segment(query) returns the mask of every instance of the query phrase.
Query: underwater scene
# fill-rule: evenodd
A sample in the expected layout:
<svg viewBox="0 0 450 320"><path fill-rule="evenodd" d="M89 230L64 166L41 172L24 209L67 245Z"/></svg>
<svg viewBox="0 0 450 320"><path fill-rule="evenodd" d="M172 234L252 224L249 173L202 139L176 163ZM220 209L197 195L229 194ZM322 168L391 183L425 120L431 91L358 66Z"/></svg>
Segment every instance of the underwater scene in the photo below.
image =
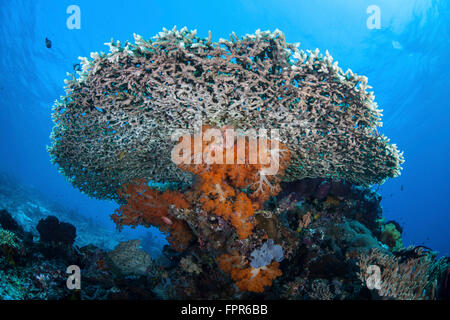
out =
<svg viewBox="0 0 450 320"><path fill-rule="evenodd" d="M344 0L174 1L1 0L0 104L0 300L246 300L250 301L323 300L450 300L450 204L449 199L450 161L450 104L448 96L450 49L450 2L442 0ZM244 307L232 304L222 310L190 304L180 305L179 315L266 315L267 304L248 304Z"/></svg>

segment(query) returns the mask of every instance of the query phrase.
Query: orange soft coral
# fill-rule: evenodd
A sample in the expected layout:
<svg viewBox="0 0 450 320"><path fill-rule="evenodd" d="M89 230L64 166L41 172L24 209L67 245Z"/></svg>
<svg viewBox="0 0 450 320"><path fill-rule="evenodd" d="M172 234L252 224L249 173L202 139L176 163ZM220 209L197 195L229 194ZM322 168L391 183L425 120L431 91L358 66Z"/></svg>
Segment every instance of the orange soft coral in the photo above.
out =
<svg viewBox="0 0 450 320"><path fill-rule="evenodd" d="M126 201L126 204L121 206L111 217L120 230L124 224L134 227L141 224L147 226L158 226L160 230L169 235L167 239L174 249L178 251L183 251L192 239L192 234L185 222L175 218L168 213L171 205L181 209L189 208L189 205L183 194L175 191L166 191L162 192L150 188L144 180L137 180L133 183L127 184L117 193Z"/></svg>
<svg viewBox="0 0 450 320"><path fill-rule="evenodd" d="M245 264L244 259L235 252L232 255L228 254L223 254L216 259L221 270L231 275L232 279L241 291L263 292L265 287L271 286L273 280L277 277L282 275L282 273L277 262L273 262L269 265L258 268L246 267Z"/></svg>
<svg viewBox="0 0 450 320"><path fill-rule="evenodd" d="M272 281L277 277L282 275L278 262L272 262L271 264L258 268L247 268L242 270L236 269L232 271L231 275L237 286L241 291L247 291L256 292L260 293L264 291L264 287L272 286Z"/></svg>
<svg viewBox="0 0 450 320"><path fill-rule="evenodd" d="M252 203L245 193L241 192L235 197L234 202L233 213L231 217L231 223L237 230L238 235L240 239L244 239L249 237L251 233L254 226L254 222L248 220L253 216L254 210Z"/></svg>
<svg viewBox="0 0 450 320"><path fill-rule="evenodd" d="M222 139L203 139L205 134L211 127L205 125L202 129L202 136L183 136L180 141L186 140L191 149L186 151L191 154L183 154L184 159L189 159L188 163L184 162L178 165L184 170L197 175L197 183L195 188L200 195L199 200L204 210L222 217L229 222L236 228L239 238L246 239L251 233L255 223L251 219L255 209L261 208L264 202L271 196L275 195L280 191L279 182L279 177L287 166L289 161L289 153L286 147L280 143L276 144L267 139L267 145L261 143L250 146L252 139L242 136L226 136ZM279 167L277 174L269 174L272 167ZM239 189L250 189L250 198ZM228 127L223 127L218 133L223 134Z"/></svg>
<svg viewBox="0 0 450 320"><path fill-rule="evenodd" d="M170 205L180 208L188 208L190 203L200 202L203 210L221 217L232 224L236 229L239 239L245 239L250 236L255 225L253 217L255 209L259 209L270 196L275 195L280 191L279 184L281 175L289 162L289 153L286 147L280 143L273 143L268 139L266 144L250 144L256 141L244 136L227 135L226 131L231 127L219 129L203 126L201 136L183 136L179 141L189 141L190 150L177 149L180 153L174 155L188 161L179 162L179 168L197 175L196 184L186 195L173 191L166 191L162 192L150 189L144 180L138 180L126 185L118 192L119 196L127 201L126 205L121 206L112 217L120 229L122 225L135 226L139 224L157 226L163 231L170 234L168 239L172 246L181 250L189 243L192 235L185 223L170 216L169 211ZM219 134L222 138L214 137L207 129ZM278 168L277 175L269 171L274 167ZM242 189L247 189L248 195Z"/></svg>

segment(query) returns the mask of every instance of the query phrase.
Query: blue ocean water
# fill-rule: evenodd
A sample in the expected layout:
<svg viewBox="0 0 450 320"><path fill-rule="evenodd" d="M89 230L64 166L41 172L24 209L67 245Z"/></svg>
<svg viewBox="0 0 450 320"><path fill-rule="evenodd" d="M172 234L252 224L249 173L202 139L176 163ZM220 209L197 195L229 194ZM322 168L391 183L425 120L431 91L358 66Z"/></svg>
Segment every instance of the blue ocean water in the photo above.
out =
<svg viewBox="0 0 450 320"><path fill-rule="evenodd" d="M65 0L55 1L0 0L1 37L0 50L0 171L6 171L40 190L46 195L114 229L109 216L118 206L114 203L90 199L71 186L50 162L46 147L50 142L49 136L52 127L51 106L64 93L63 86L67 71L72 73L79 56L88 56L93 51L108 51L103 44L113 38L120 41L133 40L133 32L150 39L164 27L171 29L174 25L198 30L198 35L205 38L211 30L214 40L227 37L233 31L238 35L252 33L256 30L282 30L288 42L300 42L302 50L319 48L323 53L327 49L343 69L349 68L359 74L366 75L375 93L377 103L384 111L382 132L402 149L406 160L401 176L388 181L378 188L382 196L383 214L387 220L394 219L404 227L404 244L426 245L446 255L450 255L450 209L448 180L450 182L450 131L448 124L450 113L448 94L450 50L450 3L446 1L416 0L388 0L352 1L344 0L310 1L303 0L251 1L92 1ZM80 8L81 20L80 29L69 29L66 23L69 16L66 9L73 4ZM369 28L367 22L371 15L367 10L372 4L380 9L380 28ZM46 47L45 38L52 40L51 48Z"/></svg>

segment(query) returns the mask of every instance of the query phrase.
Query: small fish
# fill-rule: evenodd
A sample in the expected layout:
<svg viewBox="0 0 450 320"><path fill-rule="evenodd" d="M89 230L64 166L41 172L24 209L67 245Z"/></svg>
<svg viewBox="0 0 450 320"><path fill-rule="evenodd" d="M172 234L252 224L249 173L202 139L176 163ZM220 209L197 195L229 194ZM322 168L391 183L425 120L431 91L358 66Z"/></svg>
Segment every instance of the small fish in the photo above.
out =
<svg viewBox="0 0 450 320"><path fill-rule="evenodd" d="M45 40L45 44L47 48L51 48L52 46L52 44L51 39L50 41L47 37Z"/></svg>
<svg viewBox="0 0 450 320"><path fill-rule="evenodd" d="M119 154L119 160L121 160L125 157L126 153L127 152L123 151Z"/></svg>
<svg viewBox="0 0 450 320"><path fill-rule="evenodd" d="M73 64L73 67L74 71L81 71L81 65L79 64Z"/></svg>
<svg viewBox="0 0 450 320"><path fill-rule="evenodd" d="M164 216L165 217L162 217L163 222L167 224L168 225L172 225L173 223L170 219Z"/></svg>
<svg viewBox="0 0 450 320"><path fill-rule="evenodd" d="M404 186L402 185L401 184L400 190L403 191L404 190Z"/></svg>

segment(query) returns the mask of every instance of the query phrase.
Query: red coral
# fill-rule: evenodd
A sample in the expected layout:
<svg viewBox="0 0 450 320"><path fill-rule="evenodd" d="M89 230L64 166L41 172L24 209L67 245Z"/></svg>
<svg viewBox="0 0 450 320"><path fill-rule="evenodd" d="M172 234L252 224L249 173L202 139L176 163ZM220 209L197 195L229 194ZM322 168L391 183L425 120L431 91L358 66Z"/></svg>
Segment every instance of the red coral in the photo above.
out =
<svg viewBox="0 0 450 320"><path fill-rule="evenodd" d="M125 224L134 227L138 225L151 226L149 225L158 226L160 230L169 235L167 239L175 250L182 251L186 248L192 238L192 234L185 222L175 218L168 213L171 205L181 209L189 208L189 204L186 200L184 194L174 191L166 191L162 192L150 188L144 180L137 180L132 183L127 184L117 193L128 202L119 208L111 217L120 230Z"/></svg>

